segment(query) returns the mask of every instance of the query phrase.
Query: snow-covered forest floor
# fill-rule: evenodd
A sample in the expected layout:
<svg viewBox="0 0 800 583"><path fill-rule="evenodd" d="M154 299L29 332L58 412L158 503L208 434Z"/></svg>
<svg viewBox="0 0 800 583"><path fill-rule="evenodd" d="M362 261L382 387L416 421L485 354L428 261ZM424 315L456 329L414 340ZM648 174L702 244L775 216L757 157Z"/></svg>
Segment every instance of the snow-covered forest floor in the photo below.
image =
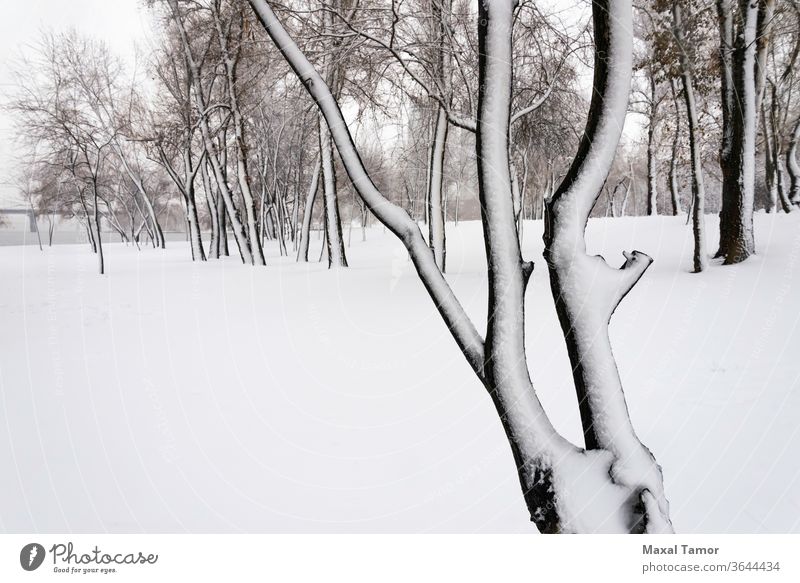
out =
<svg viewBox="0 0 800 583"><path fill-rule="evenodd" d="M155 532L535 532L528 521L509 447L490 401L459 352L415 274L400 243L379 227L368 231L366 245L354 227L347 270L328 271L323 263L297 264L268 245L268 268L243 267L236 258L193 265L186 243L171 243L166 251L107 245L107 276L97 276L95 258L84 245L0 248L0 492L0 531ZM592 219L587 232L589 249L620 265L623 249L640 249L656 261L617 311L610 330L635 427L662 465L675 528L680 532L800 532L800 309L800 215L756 215L757 256L740 265L691 274L692 237L682 218ZM527 298L527 342L534 383L557 428L576 441L580 427L568 361L541 255L541 222L525 224L523 250L537 264ZM469 313L482 323L486 315L485 262L479 222L448 225L448 277ZM706 218L713 248L716 218ZM317 257L320 241L314 237L311 256Z"/></svg>

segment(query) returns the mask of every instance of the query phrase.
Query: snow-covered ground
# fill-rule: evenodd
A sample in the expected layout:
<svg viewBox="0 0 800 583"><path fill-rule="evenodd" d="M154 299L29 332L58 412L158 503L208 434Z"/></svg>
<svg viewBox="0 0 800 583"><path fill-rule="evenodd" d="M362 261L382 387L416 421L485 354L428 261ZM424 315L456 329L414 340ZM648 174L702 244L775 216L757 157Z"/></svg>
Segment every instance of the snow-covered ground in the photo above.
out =
<svg viewBox="0 0 800 583"><path fill-rule="evenodd" d="M136 250L119 244L107 246L107 276L95 275L96 261L84 245L0 249L0 531L149 532L532 532L505 437L490 400L469 369L419 283L401 245L377 227L363 244L354 228L348 269L331 273L321 264L299 265L270 249L268 269L244 267L235 259L192 265L186 243L171 243L166 251ZM617 311L610 330L636 429L662 464L676 530L686 532L800 532L800 226L800 216L756 216L758 256L737 267L713 266L706 274L690 274L691 236L682 218L601 219L589 222L589 248L620 264L622 249L639 249L655 257L655 263ZM528 353L535 385L556 426L573 441L580 437L576 398L541 256L541 223L525 225L524 250L537 264L528 294ZM483 325L486 310L485 263L479 223L448 225L448 277L469 312ZM712 247L716 222L707 217Z"/></svg>

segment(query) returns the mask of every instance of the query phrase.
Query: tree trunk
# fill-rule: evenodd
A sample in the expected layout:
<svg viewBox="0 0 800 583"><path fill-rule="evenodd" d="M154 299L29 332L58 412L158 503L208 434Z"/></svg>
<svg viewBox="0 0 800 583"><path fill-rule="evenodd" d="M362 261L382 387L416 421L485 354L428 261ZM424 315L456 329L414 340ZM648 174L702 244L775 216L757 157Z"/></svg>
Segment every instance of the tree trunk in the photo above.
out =
<svg viewBox="0 0 800 583"><path fill-rule="evenodd" d="M220 239L219 216L219 211L217 207L217 201L214 196L213 190L207 168L207 163L204 159L201 163L200 172L211 225L211 233L208 257L211 259L218 259L220 255Z"/></svg>
<svg viewBox="0 0 800 583"><path fill-rule="evenodd" d="M430 149L428 192L427 200L428 204L427 215L428 215L429 243L438 267L445 272L446 258L446 252L445 217L443 200L444 196L444 167L449 124L446 113L440 106L437 111L433 143Z"/></svg>
<svg viewBox="0 0 800 583"><path fill-rule="evenodd" d="M776 0L759 0L759 7L757 27L758 31L757 36L755 65L756 116L760 115L762 110L761 106L763 101L766 87L767 75L767 58L772 35ZM766 125L766 118L764 121Z"/></svg>
<svg viewBox="0 0 800 583"><path fill-rule="evenodd" d="M224 204L220 202L219 198L217 198L217 208L219 227L219 250L220 256L229 256L229 251L227 231L227 212Z"/></svg>
<svg viewBox="0 0 800 583"><path fill-rule="evenodd" d="M318 187L319 179L321 168L321 162L319 159L315 165L304 207L298 247L297 258L297 262L308 262L308 254L310 238L310 229L313 217L313 209Z"/></svg>
<svg viewBox="0 0 800 583"><path fill-rule="evenodd" d="M335 168L330 133L324 118L320 115L319 124L319 139L323 180L324 208L327 244L328 262L328 267L347 267L347 262L342 234L342 230L338 204Z"/></svg>
<svg viewBox="0 0 800 583"><path fill-rule="evenodd" d="M609 321L618 304L633 287L652 262L651 258L639 251L625 252L625 263L618 269L611 268L602 257L587 254L584 231L586 223L611 168L626 116L632 72L632 5L627 0L596 0L593 4L595 45L594 88L586 129L575 159L559 188L546 205L545 230L545 251L552 291L571 362L587 450L584 462L595 475L598 496L608 496L604 516L612 523L603 525L616 532L670 532L672 527L668 517L668 504L664 495L661 470L650 451L638 440L630 419L608 334Z"/></svg>
<svg viewBox="0 0 800 583"><path fill-rule="evenodd" d="M650 96L651 104L648 131L647 158L648 187L647 194L647 214L651 216L658 214L657 205L657 182L658 178L656 150L656 134L659 104L657 100L657 89L655 79L651 73L649 81L650 85Z"/></svg>
<svg viewBox="0 0 800 583"><path fill-rule="evenodd" d="M765 207L766 213L773 213L777 211L778 196L777 177L775 170L775 155L770 128L770 121L771 117L767 115L765 101L761 101L761 117L763 118L762 131L764 141L765 179L765 185L767 193L767 201Z"/></svg>
<svg viewBox="0 0 800 583"><path fill-rule="evenodd" d="M95 249L98 261L98 266L99 274L104 275L104 256L101 231L98 195L97 190L97 181L95 179L92 185L93 195L93 219L89 221L90 225L93 230L93 237Z"/></svg>
<svg viewBox="0 0 800 583"><path fill-rule="evenodd" d="M692 210L694 243L693 266L694 272L701 272L707 268L707 258L705 240L705 194L700 144L697 136L699 128L698 116L694 93L694 82L692 65L683 49L679 50L684 97L687 115L691 158L692 186ZM673 4L673 33L679 46L684 46L681 9L679 1L675 0Z"/></svg>
<svg viewBox="0 0 800 583"><path fill-rule="evenodd" d="M773 84L771 88L771 102L769 126L770 130L772 146L772 169L776 191L781 204L782 209L787 213L791 212L793 208L789 200L784 183L784 178L781 160L781 153L782 137L779 128L780 103L777 96L777 87Z"/></svg>
<svg viewBox="0 0 800 583"><path fill-rule="evenodd" d="M196 203L193 166L191 158L191 153L187 147L184 151L184 166L185 172L184 185L186 209L186 215L188 226L193 261L205 261L206 259L202 240ZM198 162L202 164L202 159Z"/></svg>
<svg viewBox="0 0 800 583"><path fill-rule="evenodd" d="M117 148L117 154L122 164L124 169L136 188L144 202L151 222L153 227L154 242L157 247L165 248L165 240L162 229L157 218L154 207L145 188L140 176L133 171L123 153L121 148Z"/></svg>
<svg viewBox="0 0 800 583"><path fill-rule="evenodd" d="M727 76L723 74L723 117L727 113L729 121L723 124L724 140L728 130L730 151L721 158L723 174L722 199L722 210L720 216L720 246L716 256L724 258L724 264L734 264L745 260L755 252L753 229L753 214L755 179L755 148L757 123L756 44L758 33L759 2L748 0L739 0L739 20L731 57L732 87L727 87ZM724 15L720 14L721 31L724 46L732 34L731 3L727 0L717 0L718 12L729 11ZM727 56L727 48L723 47L722 54Z"/></svg>
<svg viewBox="0 0 800 583"><path fill-rule="evenodd" d="M679 136L680 124L680 111L676 106L675 127L674 129L675 133L672 145L672 154L670 162L669 182L672 210L673 217L682 214L682 209L680 199L680 188L678 174Z"/></svg>
<svg viewBox="0 0 800 583"><path fill-rule="evenodd" d="M798 119L794 125L785 157L787 171L789 175L790 185L787 198L791 204L795 205L800 204L800 164L798 164L797 153L798 141L800 141L800 119Z"/></svg>
<svg viewBox="0 0 800 583"><path fill-rule="evenodd" d="M244 205L247 230L247 236L251 249L253 265L266 265L259 234L254 198L252 193L249 167L248 162L248 146L246 138L246 127L239 105L237 72L239 49L232 53L228 44L228 38L223 30L216 2L211 2L212 8L227 83L228 95L234 130L237 173L238 182ZM241 24L243 35L244 20Z"/></svg>
<svg viewBox="0 0 800 583"><path fill-rule="evenodd" d="M722 122L722 134L720 144L719 161L722 178L721 191L721 207L719 215L720 245L714 257L722 257L726 254L722 244L729 238L729 230L731 198L728 194L732 180L731 158L733 146L733 127L732 118L734 114L735 103L733 71L734 31L734 0L716 0L716 4L720 42L720 50L719 54Z"/></svg>

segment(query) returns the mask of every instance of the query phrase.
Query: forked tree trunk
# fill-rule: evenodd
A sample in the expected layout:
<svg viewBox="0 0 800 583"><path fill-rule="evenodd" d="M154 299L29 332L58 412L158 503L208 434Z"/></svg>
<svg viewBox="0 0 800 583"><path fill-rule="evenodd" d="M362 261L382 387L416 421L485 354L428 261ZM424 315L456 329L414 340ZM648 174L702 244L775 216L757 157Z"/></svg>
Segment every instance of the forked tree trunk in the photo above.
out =
<svg viewBox="0 0 800 583"><path fill-rule="evenodd" d="M185 189L186 217L188 223L192 254L193 261L205 261L206 258L202 240L196 203L195 190L195 173L193 169L190 150L189 152L188 146L184 151L184 159L185 177L184 181ZM204 160L200 159L197 164L202 164Z"/></svg>
<svg viewBox="0 0 800 583"><path fill-rule="evenodd" d="M692 188L692 211L694 244L693 263L693 272L703 272L707 266L707 257L705 239L705 193L700 144L698 142L699 123L694 92L694 79L692 65L684 49L683 27L680 0L673 0L673 33L679 47L679 55L684 96L688 125L691 160Z"/></svg>
<svg viewBox="0 0 800 583"><path fill-rule="evenodd" d="M587 432L587 450L576 448L553 429L531 385L524 345L524 294L533 264L523 261L515 228L508 153L511 83L513 0L496 0L479 3L479 96L477 132L478 173L489 281L489 315L485 343L454 295L413 219L401 207L382 196L364 167L336 100L323 80L284 29L266 0L249 0L259 18L324 115L353 186L376 217L404 243L421 280L472 369L486 387L498 411L513 452L524 497L532 519L542 532L671 532L659 469L648 450L641 445L632 429L607 336L607 323L613 309L651 262L646 256L633 252L622 270L613 270L600 259L586 255L582 231L611 165L627 107L632 65L632 7L628 0L598 0L593 4L597 50L595 89L586 137L572 170L549 206L547 247L553 275L563 284L553 287L570 298L559 299L561 312L572 319L577 331L566 338L571 350L592 360L583 364L583 383L594 425ZM588 314L574 312L576 301L593 306ZM615 62L609 68L606 58L613 53Z"/></svg>
<svg viewBox="0 0 800 583"><path fill-rule="evenodd" d="M608 334L609 321L618 304L633 287L652 262L651 258L639 251L625 252L625 263L618 269L613 268L601 257L587 253L584 232L588 218L611 168L626 115L632 72L632 5L627 0L596 0L593 4L595 45L594 88L586 129L575 159L562 184L546 205L545 250L553 295L571 361L587 449L581 461L587 472L595 472L597 492L607 506L602 528L619 532L667 532L672 531L660 468L649 450L640 442L632 426ZM601 527L580 514L574 518L581 521L582 530L597 530ZM572 479L586 483L593 478L580 476Z"/></svg>

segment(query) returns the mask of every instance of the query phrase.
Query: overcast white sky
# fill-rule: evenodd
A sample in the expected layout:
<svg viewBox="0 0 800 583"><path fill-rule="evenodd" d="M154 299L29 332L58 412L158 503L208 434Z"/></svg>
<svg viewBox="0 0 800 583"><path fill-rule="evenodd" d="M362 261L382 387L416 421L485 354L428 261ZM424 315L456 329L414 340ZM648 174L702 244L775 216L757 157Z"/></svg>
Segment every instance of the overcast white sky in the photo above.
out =
<svg viewBox="0 0 800 583"><path fill-rule="evenodd" d="M0 22L0 99L4 99L13 82L12 73L14 62L25 48L35 43L42 30L60 30L75 28L83 33L105 40L115 53L132 61L134 56L136 43L146 43L150 25L145 12L138 9L140 0L15 0L4 2L3 15ZM0 207L17 202L15 191L9 184L14 152L14 138L10 121L6 114L0 111Z"/></svg>

